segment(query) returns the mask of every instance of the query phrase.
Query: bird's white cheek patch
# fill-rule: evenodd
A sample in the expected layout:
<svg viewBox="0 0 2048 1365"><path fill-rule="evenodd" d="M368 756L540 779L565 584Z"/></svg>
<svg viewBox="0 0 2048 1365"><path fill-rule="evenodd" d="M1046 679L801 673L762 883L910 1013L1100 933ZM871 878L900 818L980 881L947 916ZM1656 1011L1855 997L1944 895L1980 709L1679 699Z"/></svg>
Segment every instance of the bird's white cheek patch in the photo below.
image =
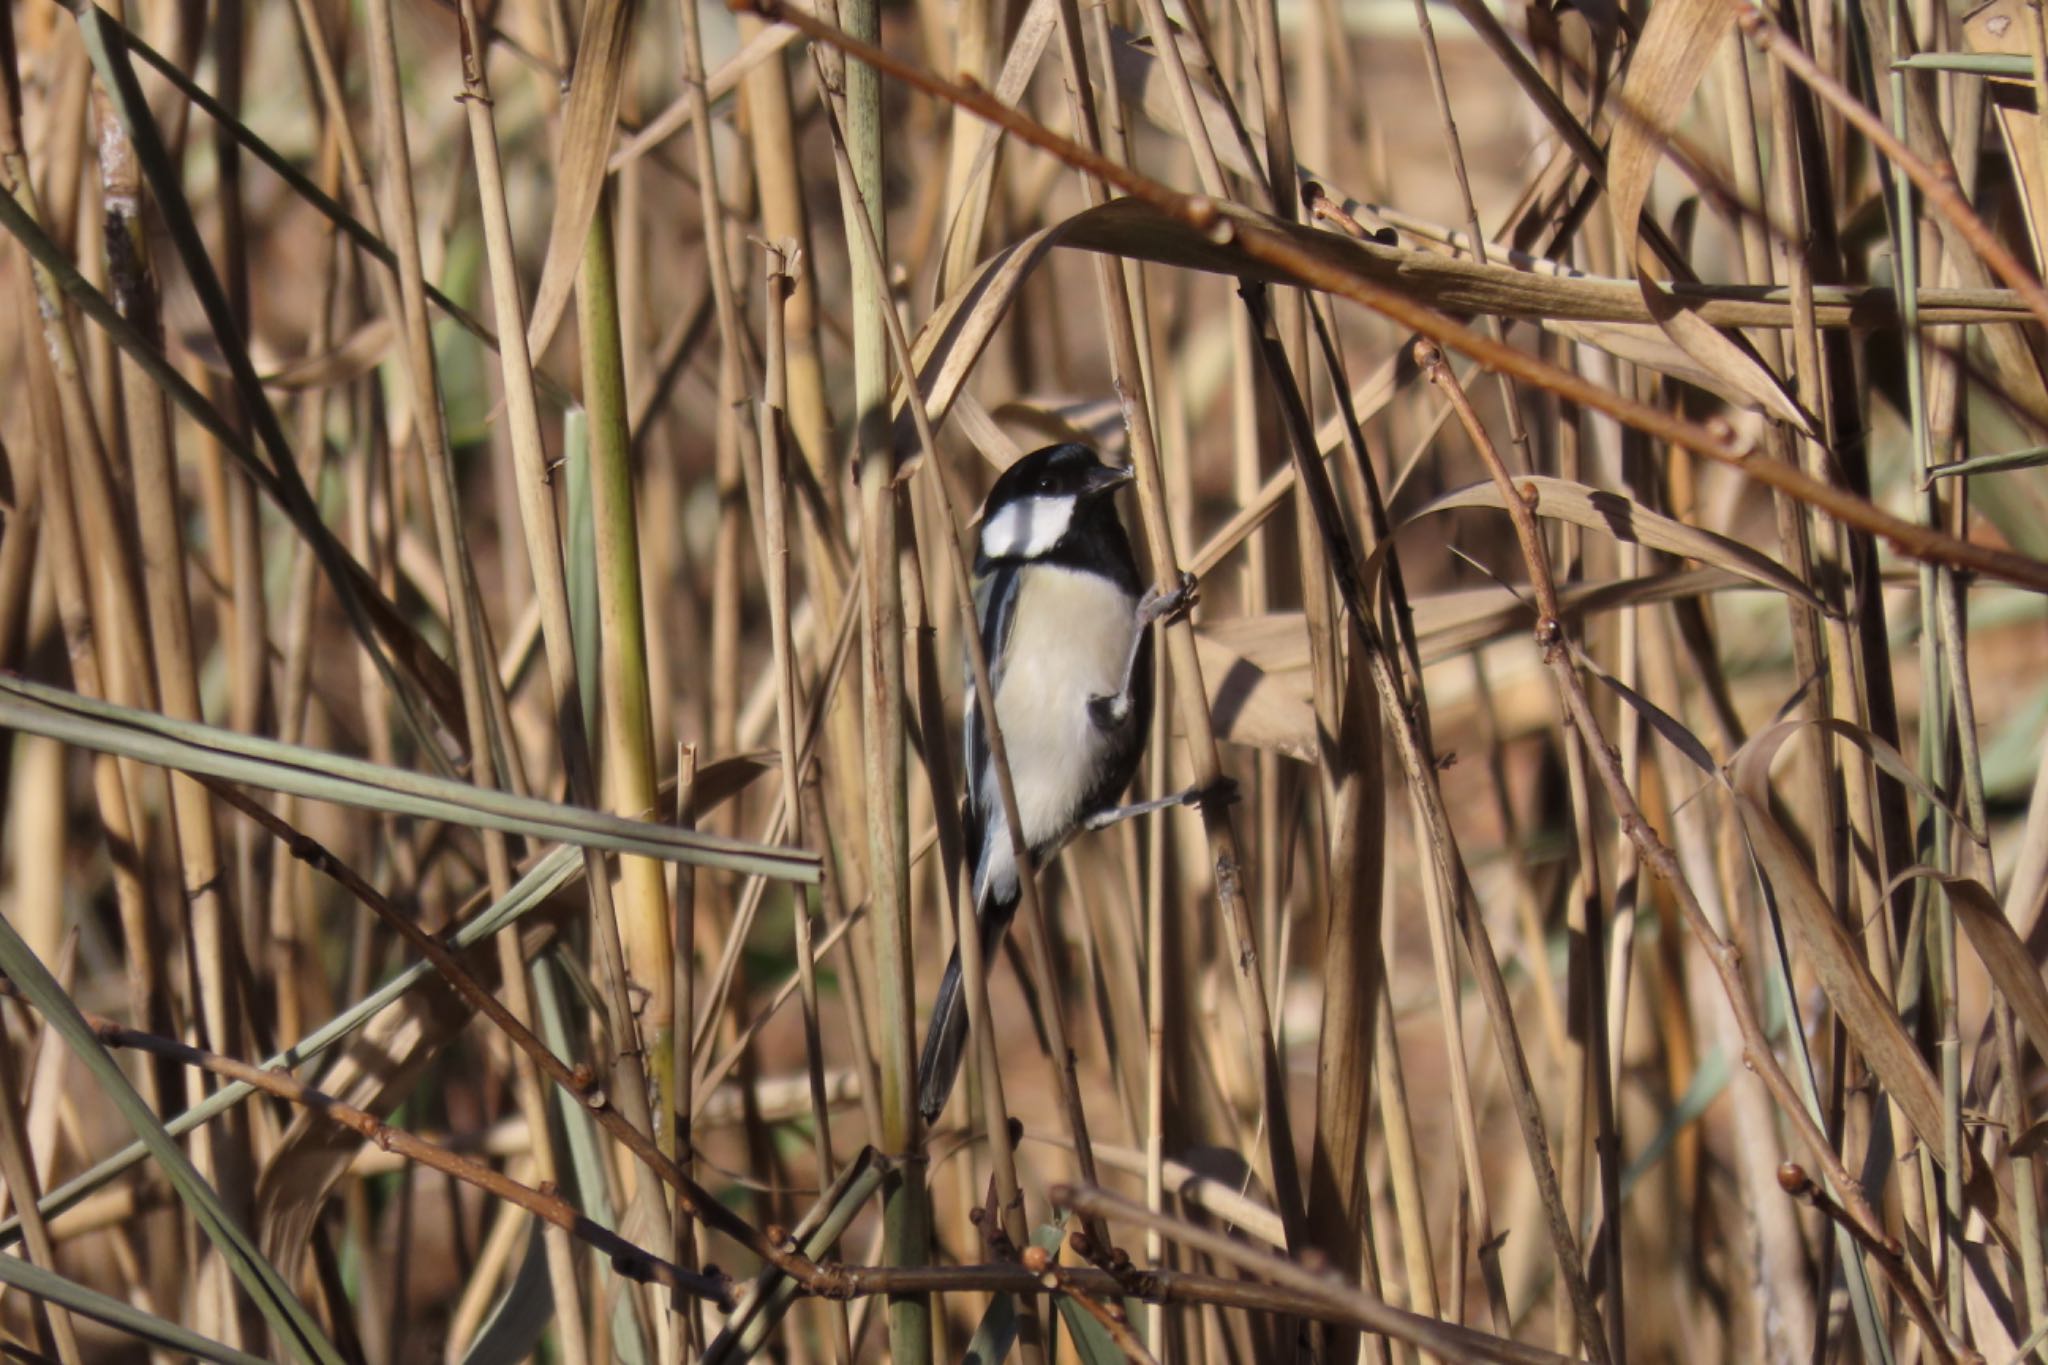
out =
<svg viewBox="0 0 2048 1365"><path fill-rule="evenodd" d="M1073 517L1074 499L1070 497L1021 499L1000 509L983 527L981 539L984 552L992 558L1033 558L1049 552L1066 533Z"/></svg>

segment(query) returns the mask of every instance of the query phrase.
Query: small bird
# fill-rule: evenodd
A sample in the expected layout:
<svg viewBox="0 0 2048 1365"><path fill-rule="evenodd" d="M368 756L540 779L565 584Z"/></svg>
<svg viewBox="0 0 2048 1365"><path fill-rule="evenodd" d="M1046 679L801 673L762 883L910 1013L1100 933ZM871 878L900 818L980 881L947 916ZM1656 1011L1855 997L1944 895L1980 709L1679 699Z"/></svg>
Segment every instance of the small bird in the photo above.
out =
<svg viewBox="0 0 2048 1365"><path fill-rule="evenodd" d="M1191 576L1170 591L1144 590L1129 538L1115 509L1113 494L1133 477L1131 469L1107 464L1088 446L1070 443L1041 449L1018 460L996 481L983 508L974 573L975 610L988 661L990 687L1009 762L1024 844L1039 867L1079 832L1197 799L1193 792L1128 806L1116 805L1136 774L1154 709L1151 625L1187 609L1195 592ZM966 691L964 837L985 963L1020 903L1019 874L969 665ZM934 1004L920 1067L920 1110L929 1123L943 1111L958 1074L969 1029L960 952L956 945Z"/></svg>

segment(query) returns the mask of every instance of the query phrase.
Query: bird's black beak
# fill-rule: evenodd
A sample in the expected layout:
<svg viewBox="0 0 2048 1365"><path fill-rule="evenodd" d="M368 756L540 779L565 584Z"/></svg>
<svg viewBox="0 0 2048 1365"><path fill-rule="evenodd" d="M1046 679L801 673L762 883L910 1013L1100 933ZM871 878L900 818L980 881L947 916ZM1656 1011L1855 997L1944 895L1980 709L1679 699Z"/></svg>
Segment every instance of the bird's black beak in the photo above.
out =
<svg viewBox="0 0 2048 1365"><path fill-rule="evenodd" d="M1107 494L1133 481L1135 477L1134 468L1128 465L1118 466L1102 465L1090 473L1084 489L1084 496L1094 497Z"/></svg>

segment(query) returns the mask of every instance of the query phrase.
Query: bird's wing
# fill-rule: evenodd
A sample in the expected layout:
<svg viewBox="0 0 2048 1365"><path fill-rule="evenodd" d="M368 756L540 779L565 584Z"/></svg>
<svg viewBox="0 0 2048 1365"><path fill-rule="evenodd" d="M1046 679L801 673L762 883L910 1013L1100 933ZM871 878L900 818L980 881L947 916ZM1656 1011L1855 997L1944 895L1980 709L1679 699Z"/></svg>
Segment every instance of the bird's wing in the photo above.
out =
<svg viewBox="0 0 2048 1365"><path fill-rule="evenodd" d="M1004 676L1006 647L1013 622L1017 596L1019 566L1000 563L976 578L974 586L977 623L988 662L991 695L999 694ZM986 730L980 715L970 662L963 660L965 679L964 744L969 852L971 858L978 860L984 814L998 804L993 789L985 789L991 778Z"/></svg>

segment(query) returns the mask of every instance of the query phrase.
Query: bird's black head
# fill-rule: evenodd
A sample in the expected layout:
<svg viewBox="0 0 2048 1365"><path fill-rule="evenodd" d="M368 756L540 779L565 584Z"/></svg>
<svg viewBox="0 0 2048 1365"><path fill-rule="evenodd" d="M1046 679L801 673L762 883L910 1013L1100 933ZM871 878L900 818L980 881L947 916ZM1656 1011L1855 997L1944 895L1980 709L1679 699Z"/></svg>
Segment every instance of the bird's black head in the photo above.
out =
<svg viewBox="0 0 2048 1365"><path fill-rule="evenodd" d="M1106 464L1091 447L1073 443L1042 448L1013 463L995 483L983 508L979 545L984 560L1049 558L1078 539L1112 526L1120 543L1123 538L1110 495L1133 477L1129 467Z"/></svg>

